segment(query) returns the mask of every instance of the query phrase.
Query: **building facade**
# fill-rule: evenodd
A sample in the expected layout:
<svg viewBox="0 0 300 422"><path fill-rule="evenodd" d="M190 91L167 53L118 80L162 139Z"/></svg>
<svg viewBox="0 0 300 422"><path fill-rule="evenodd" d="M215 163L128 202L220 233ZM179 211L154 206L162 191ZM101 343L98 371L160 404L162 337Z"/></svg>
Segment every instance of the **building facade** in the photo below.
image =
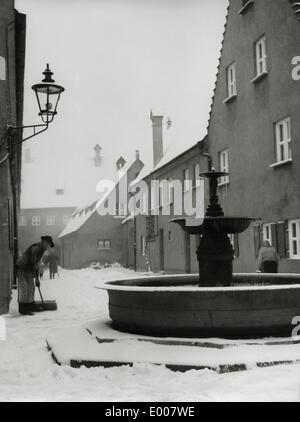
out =
<svg viewBox="0 0 300 422"><path fill-rule="evenodd" d="M48 235L52 236L55 246L56 253L59 258L61 257L61 252L60 241L58 238L59 235L66 226L71 218L76 208L74 207L60 207L56 208L43 208L21 209L19 219L19 249L20 253L23 253L29 245L33 244L40 241L40 237L44 235Z"/></svg>
<svg viewBox="0 0 300 422"><path fill-rule="evenodd" d="M255 271L258 252L262 240L269 240L277 250L280 256L279 272L300 272L300 123L299 116L300 94L300 75L299 71L300 55L300 40L299 3L286 0L266 0L252 1L230 0L227 19L208 132L209 145L214 165L221 170L229 171L229 178L220 181L219 194L226 216L256 216L262 219L240 236L238 244L239 255L235 261L235 270L239 272Z"/></svg>
<svg viewBox="0 0 300 422"><path fill-rule="evenodd" d="M14 263L18 255L18 240L17 225L20 200L21 162L21 146L12 147L8 152L7 147L20 140L22 135L20 132L12 137L8 135L6 125L21 126L23 118L23 89L25 54L26 16L14 10L14 0L2 0L0 4L0 228L0 314L8 312L12 286L15 279Z"/></svg>

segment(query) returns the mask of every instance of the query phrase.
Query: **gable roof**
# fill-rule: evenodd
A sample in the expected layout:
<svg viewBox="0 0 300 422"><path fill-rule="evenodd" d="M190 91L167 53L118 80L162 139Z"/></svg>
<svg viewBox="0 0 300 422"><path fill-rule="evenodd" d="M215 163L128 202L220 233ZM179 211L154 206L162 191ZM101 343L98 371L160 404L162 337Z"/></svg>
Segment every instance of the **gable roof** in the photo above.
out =
<svg viewBox="0 0 300 422"><path fill-rule="evenodd" d="M184 143L176 142L170 144L161 160L159 162L155 167L149 165L144 167L136 179L131 182L130 185L131 187L135 186L142 180L150 176L158 170L170 164L174 161L187 154L194 149L199 148L199 143L206 141L207 137L206 133L199 142L194 140L189 142Z"/></svg>
<svg viewBox="0 0 300 422"><path fill-rule="evenodd" d="M221 61L223 55L223 51L225 38L226 31L228 23L230 4L231 0L228 0L228 4L226 13L226 17L222 39L221 46L218 63L216 77L213 92L213 94L211 98L211 103L210 107L208 123L207 127L207 131L209 130L212 113L213 106L214 102L217 85L220 73Z"/></svg>
<svg viewBox="0 0 300 422"><path fill-rule="evenodd" d="M125 164L121 169L114 171L113 176L110 180L114 183L103 195L99 194L97 199L96 199L91 203L85 206L77 208L71 217L68 223L58 237L62 238L68 235L77 231L96 213L99 208L107 199L116 188L118 184L125 176L136 161L130 164ZM107 180L107 177L101 180Z"/></svg>

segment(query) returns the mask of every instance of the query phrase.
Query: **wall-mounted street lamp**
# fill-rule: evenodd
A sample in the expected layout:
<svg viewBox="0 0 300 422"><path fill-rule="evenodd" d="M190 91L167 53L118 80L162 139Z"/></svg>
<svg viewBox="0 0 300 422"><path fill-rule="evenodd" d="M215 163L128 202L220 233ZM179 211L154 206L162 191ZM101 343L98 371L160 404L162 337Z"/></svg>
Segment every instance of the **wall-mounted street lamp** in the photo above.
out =
<svg viewBox="0 0 300 422"><path fill-rule="evenodd" d="M57 108L61 93L65 90L62 86L55 84L55 81L52 77L53 73L50 69L48 63L44 72L43 71L44 78L41 83L33 85L32 88L35 92L38 104L39 110L39 115L44 123L40 124L25 126L14 126L8 125L7 128L8 134L10 135L14 132L22 131L24 129L33 129L33 134L22 139L17 142L8 144L7 147L8 151L15 146L22 143L31 138L47 130L49 125L53 120L57 112Z"/></svg>

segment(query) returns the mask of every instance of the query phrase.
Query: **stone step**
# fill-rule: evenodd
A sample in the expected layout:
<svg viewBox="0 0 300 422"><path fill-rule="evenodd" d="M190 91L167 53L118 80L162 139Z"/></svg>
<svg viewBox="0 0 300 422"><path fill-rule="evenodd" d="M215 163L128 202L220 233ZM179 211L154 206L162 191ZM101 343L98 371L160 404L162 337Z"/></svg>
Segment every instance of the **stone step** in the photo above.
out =
<svg viewBox="0 0 300 422"><path fill-rule="evenodd" d="M47 336L46 342L55 362L61 365L69 365L75 368L82 366L91 367L108 367L126 365L132 366L139 363L159 365L163 365L172 370L179 371L210 369L220 373L245 370L253 368L296 363L300 363L300 344L284 343L279 343L275 345L237 343L232 347L222 348L207 346L207 342L197 346L189 344L183 346L182 339L172 339L168 344L160 344L149 339L138 338L124 333L120 336L107 335L109 330L104 328L102 334L98 331L97 336L91 335L85 327L74 327L74 328L61 331ZM180 345L175 343L177 340L181 341Z"/></svg>

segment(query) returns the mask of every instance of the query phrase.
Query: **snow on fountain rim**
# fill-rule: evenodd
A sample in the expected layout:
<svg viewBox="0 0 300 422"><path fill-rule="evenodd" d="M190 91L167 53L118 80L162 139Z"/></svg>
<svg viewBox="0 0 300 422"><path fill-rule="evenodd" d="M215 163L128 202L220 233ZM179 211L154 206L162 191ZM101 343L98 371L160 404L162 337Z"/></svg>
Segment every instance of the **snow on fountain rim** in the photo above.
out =
<svg viewBox="0 0 300 422"><path fill-rule="evenodd" d="M242 291L275 290L300 289L300 283L271 285L262 286L258 285L253 286L207 287L191 286L187 285L183 286L154 286L132 285L117 285L109 284L118 281L123 282L130 281L127 279L121 279L107 282L106 281L105 285L101 284L95 286L95 288L108 291L155 292L161 291L162 292L204 292L215 292L221 291L225 292L232 291ZM294 274L284 273L276 274L254 273L235 273L234 276L239 276L263 278L264 277L269 278L273 277L278 278L285 278L295 279L300 281L300 274ZM171 279L169 278L179 279L184 277L187 280L199 279L197 274L177 274L175 275L160 275L147 277L147 276L133 278L132 280L138 281L142 279L150 281L158 279Z"/></svg>

